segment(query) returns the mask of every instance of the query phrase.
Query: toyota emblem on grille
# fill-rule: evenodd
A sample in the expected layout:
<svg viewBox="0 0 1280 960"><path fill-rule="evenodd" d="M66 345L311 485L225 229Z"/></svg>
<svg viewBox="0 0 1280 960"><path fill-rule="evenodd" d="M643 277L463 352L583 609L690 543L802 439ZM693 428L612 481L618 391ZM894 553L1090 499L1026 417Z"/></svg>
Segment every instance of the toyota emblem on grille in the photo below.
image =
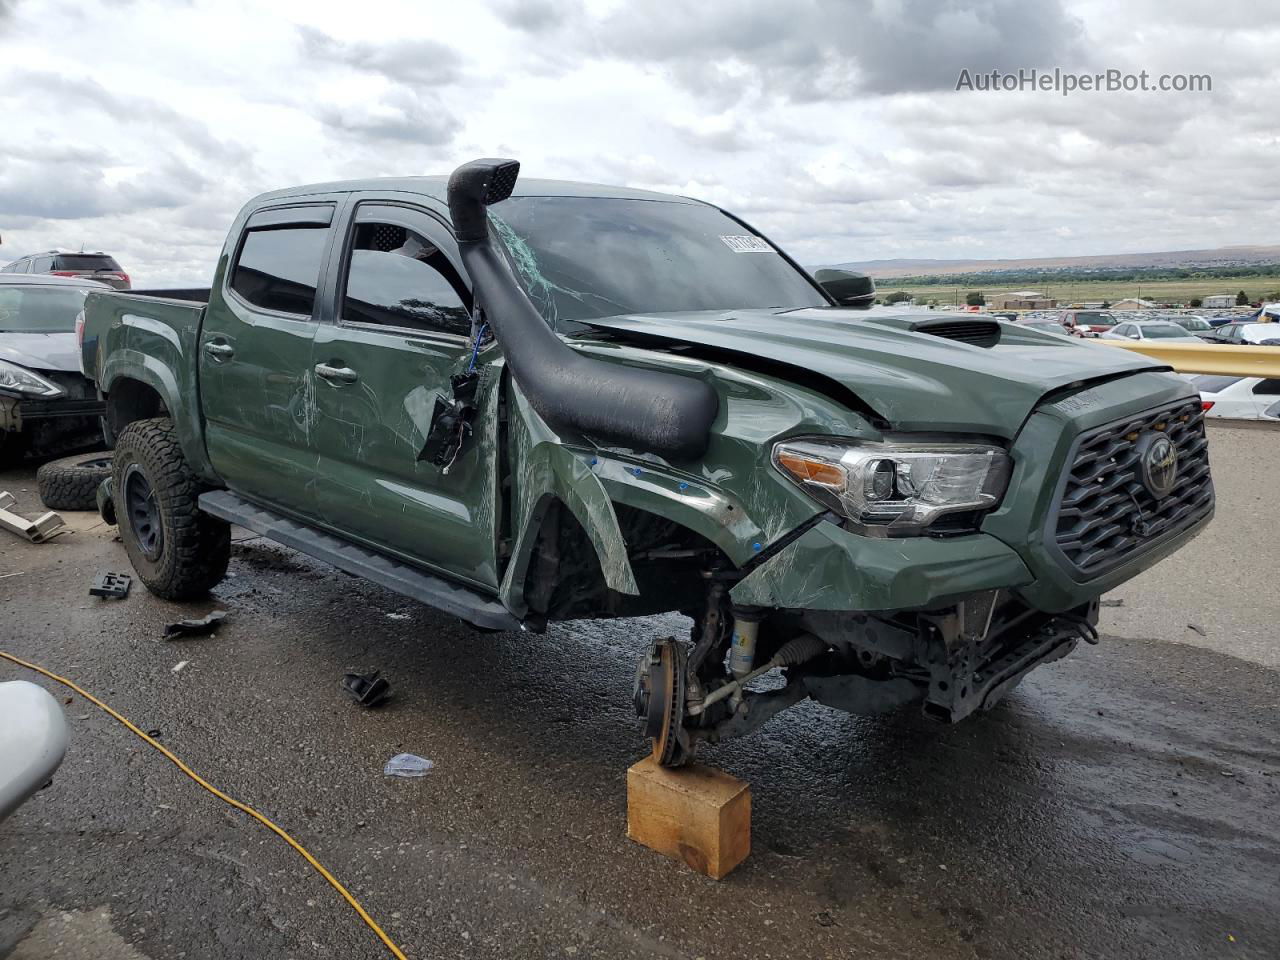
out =
<svg viewBox="0 0 1280 960"><path fill-rule="evenodd" d="M1159 500L1171 493L1176 483L1178 472L1178 452L1176 446L1166 435L1157 433L1147 433L1138 440L1141 481L1153 497Z"/></svg>

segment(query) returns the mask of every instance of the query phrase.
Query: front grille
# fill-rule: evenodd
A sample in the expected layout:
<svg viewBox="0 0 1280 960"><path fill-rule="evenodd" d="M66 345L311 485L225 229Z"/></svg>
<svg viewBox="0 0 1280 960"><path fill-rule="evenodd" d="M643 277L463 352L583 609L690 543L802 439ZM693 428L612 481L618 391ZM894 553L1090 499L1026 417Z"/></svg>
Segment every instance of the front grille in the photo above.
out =
<svg viewBox="0 0 1280 960"><path fill-rule="evenodd" d="M1214 498L1201 405L1199 398L1111 423L1083 434L1073 444L1062 494L1050 524L1056 546L1070 568L1089 578L1105 573L1200 519L1212 509ZM1156 498L1144 482L1139 453L1141 438L1148 433L1162 433L1172 441L1177 451L1177 478L1169 494Z"/></svg>

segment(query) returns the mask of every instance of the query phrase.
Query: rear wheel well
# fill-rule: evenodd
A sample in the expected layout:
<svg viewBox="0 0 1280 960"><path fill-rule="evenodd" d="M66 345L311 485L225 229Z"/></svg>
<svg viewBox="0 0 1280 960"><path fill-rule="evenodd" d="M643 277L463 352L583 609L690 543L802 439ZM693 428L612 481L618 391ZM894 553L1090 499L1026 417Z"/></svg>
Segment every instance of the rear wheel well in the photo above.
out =
<svg viewBox="0 0 1280 960"><path fill-rule="evenodd" d="M640 616L676 610L702 609L706 587L701 572L718 565L732 566L713 542L671 520L646 511L615 503L614 508L640 594L636 596L616 592L607 586L597 553L580 521L560 500L551 503L540 525L526 581L525 596L531 609L553 620Z"/></svg>
<svg viewBox="0 0 1280 960"><path fill-rule="evenodd" d="M106 424L109 440L113 441L127 425L136 421L169 415L160 393L148 384L131 378L122 378L114 382L106 398Z"/></svg>

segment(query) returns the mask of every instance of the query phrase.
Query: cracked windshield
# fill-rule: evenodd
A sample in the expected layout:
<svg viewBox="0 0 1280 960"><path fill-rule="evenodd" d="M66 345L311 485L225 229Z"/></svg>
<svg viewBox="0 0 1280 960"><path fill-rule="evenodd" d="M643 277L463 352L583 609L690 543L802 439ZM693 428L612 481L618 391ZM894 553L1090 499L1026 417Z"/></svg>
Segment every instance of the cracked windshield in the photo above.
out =
<svg viewBox="0 0 1280 960"><path fill-rule="evenodd" d="M549 322L592 319L626 314L826 305L826 300L800 272L750 229L713 207L679 202L569 197L514 197L490 208L490 217L535 305Z"/></svg>

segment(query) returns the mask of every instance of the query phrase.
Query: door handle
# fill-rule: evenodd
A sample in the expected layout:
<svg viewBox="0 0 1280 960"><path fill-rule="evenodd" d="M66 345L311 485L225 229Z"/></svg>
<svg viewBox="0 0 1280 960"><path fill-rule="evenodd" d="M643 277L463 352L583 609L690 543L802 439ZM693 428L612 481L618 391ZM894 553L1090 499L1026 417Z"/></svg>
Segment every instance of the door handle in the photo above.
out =
<svg viewBox="0 0 1280 960"><path fill-rule="evenodd" d="M348 367L337 367L323 363L317 363L314 368L316 375L328 382L337 385L351 384L357 382L359 378L355 370Z"/></svg>
<svg viewBox="0 0 1280 960"><path fill-rule="evenodd" d="M234 354L234 347L228 344L209 341L204 344L204 352L214 361L220 363L231 359Z"/></svg>

